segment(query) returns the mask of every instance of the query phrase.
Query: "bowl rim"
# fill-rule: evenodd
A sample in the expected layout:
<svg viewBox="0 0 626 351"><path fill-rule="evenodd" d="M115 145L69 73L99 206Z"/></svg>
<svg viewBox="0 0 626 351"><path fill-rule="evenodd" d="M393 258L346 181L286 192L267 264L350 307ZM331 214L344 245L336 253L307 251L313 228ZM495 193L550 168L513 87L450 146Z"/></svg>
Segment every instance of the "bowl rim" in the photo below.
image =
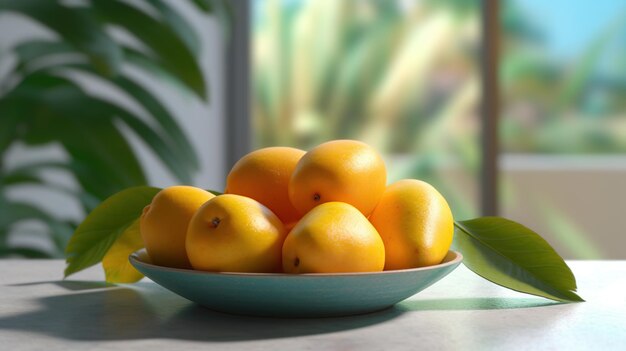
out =
<svg viewBox="0 0 626 351"><path fill-rule="evenodd" d="M370 272L354 272L332 273L304 273L300 274L286 273L264 273L242 272L214 272L161 266L146 262L140 258L140 254L147 255L146 249L143 248L130 254L129 259L132 265L139 265L154 269L179 273L206 275L209 276L225 276L248 277L283 277L287 278L308 277L336 277L359 276L384 275L389 274L397 274L432 270L460 264L463 260L463 256L461 252L450 249L446 255L453 255L451 260L436 265L407 269Z"/></svg>

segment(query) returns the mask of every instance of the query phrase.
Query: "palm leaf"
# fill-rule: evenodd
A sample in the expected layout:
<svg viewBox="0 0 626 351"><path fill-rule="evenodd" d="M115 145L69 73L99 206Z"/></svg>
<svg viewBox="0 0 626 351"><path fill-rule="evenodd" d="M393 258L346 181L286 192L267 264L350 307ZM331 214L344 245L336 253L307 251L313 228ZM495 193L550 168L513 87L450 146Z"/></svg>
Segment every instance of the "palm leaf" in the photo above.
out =
<svg viewBox="0 0 626 351"><path fill-rule="evenodd" d="M16 256L20 256L28 258L39 259L46 259L55 258L55 256L46 251L37 248L25 247L0 247L0 257L16 255Z"/></svg>
<svg viewBox="0 0 626 351"><path fill-rule="evenodd" d="M125 138L113 124L109 116L96 117L92 116L89 120L69 119L65 125L67 133L60 137L62 143L75 162L88 170L84 173L78 173L77 179L85 190L101 199L121 189L146 183L146 178L137 158ZM91 183L94 178L90 176L89 183L85 182L86 178L80 175L86 174L93 175L97 171L115 180L104 184ZM66 118L62 114L59 118Z"/></svg>
<svg viewBox="0 0 626 351"><path fill-rule="evenodd" d="M148 47L156 56L162 60L164 66L173 72L203 100L207 99L207 90L203 74L191 50L170 27L145 13L135 7L116 0L94 0L92 3L94 12L105 22L122 27Z"/></svg>
<svg viewBox="0 0 626 351"><path fill-rule="evenodd" d="M162 0L145 0L149 3L158 11L164 24L172 30L185 44L191 51L194 56L198 56L200 48L199 39L197 34L194 29L190 24L188 20L184 18L168 4Z"/></svg>
<svg viewBox="0 0 626 351"><path fill-rule="evenodd" d="M169 143L150 126L128 111L110 103L84 94L80 89L69 80L49 75L43 72L28 76L25 84L17 88L14 94L19 96L21 90L28 90L30 81L54 81L56 85L54 89L49 89L39 96L33 98L33 104L44 103L54 114L45 119L45 128L56 128L59 133L55 135L63 140L65 146L71 148L70 153L93 151L90 156L96 156L97 159L106 160L105 165L113 165L118 155L107 151L109 146L105 143L101 145L88 141L84 143L93 145L91 149L81 150L80 142L87 137L82 132L75 136L76 128L84 128L88 130L92 130L97 128L88 124L95 123L100 132L107 131L110 136L115 134L113 122L113 118L119 118L133 130L160 158L169 169L183 182L191 182L190 167L180 161L185 158L177 156L177 146ZM142 184L125 178L126 169L122 166L118 173L123 178L117 179L129 186ZM65 89L62 94L55 94L55 89ZM86 113L93 114L80 118L75 117ZM77 160L88 160L88 158L82 157ZM128 148L122 144L120 139L120 147ZM122 159L126 156L118 156ZM130 162L127 166L133 166Z"/></svg>
<svg viewBox="0 0 626 351"><path fill-rule="evenodd" d="M167 83L185 93L191 95L195 95L196 93L193 88L186 83L183 78L178 76L176 71L174 70L161 59L159 57L155 57L136 49L124 45L123 49L125 61L153 76L158 78L162 81Z"/></svg>
<svg viewBox="0 0 626 351"><path fill-rule="evenodd" d="M45 211L31 204L19 201L6 201L0 197L0 208L2 215L0 218L0 230L5 230L16 223L29 219L36 219L46 223L52 218Z"/></svg>
<svg viewBox="0 0 626 351"><path fill-rule="evenodd" d="M87 67L91 73L99 75L101 78L113 81L126 75L119 74L114 76L105 74L95 69L90 65L85 65L80 56L76 57L77 54L83 54L67 42L59 41L53 41L42 39L35 39L19 43L12 49L18 55L18 63L14 69L18 73L25 74L29 67L32 72L32 67L42 68L46 66L57 67L73 65L86 71L83 67ZM119 44L123 54L124 62L133 65L133 66L159 78L170 84L174 87L186 93L193 93L193 87L187 85L182 78L178 76L176 71L169 66L160 58L133 48ZM47 60L51 57L56 55L64 55L66 59L60 62Z"/></svg>
<svg viewBox="0 0 626 351"><path fill-rule="evenodd" d="M5 233L9 232L12 226L24 220L36 220L48 226L51 241L57 248L62 249L71 235L72 231L71 227L62 221L57 220L42 209L38 207L28 203L20 201L6 201L1 198L2 194L0 194L0 213L2 213L0 220L0 232ZM17 249L11 246L7 246L6 250L13 250L13 252L5 252L5 254L12 253L20 254L19 251L22 250L22 255L26 256L26 248ZM46 252L47 257L53 257L53 254ZM4 254L0 251L0 255Z"/></svg>
<svg viewBox="0 0 626 351"><path fill-rule="evenodd" d="M5 188L26 185L56 190L76 199L88 213L102 200L124 188L146 183L146 178L135 154L127 141L127 132L133 133L153 151L173 174L183 182L191 182L191 173L200 169L197 154L172 114L151 90L121 69L121 64L129 64L186 92L206 98L205 80L197 60L200 42L197 31L172 4L161 0L142 0L143 4L100 0L78 5L56 0L0 0L0 12L7 11L21 14L43 25L56 34L52 39L29 39L20 42L11 50L18 58L0 88L0 114L3 126L0 130L0 157L16 140L36 147L58 142L66 151L70 159L65 162L40 162L6 170L0 160L0 202ZM11 223L22 218L39 218L49 226L51 238L57 248L63 248L74 224L54 217L25 203L16 207L22 214L15 214ZM88 94L74 81L74 77L100 80L126 95L143 111L128 109L112 101ZM82 188L78 192L47 181L43 174L46 169L63 170L74 176ZM128 47L116 42L107 31L112 24L138 39L139 47ZM191 1L194 6L204 6L208 12L221 12L226 7L222 1ZM8 219L0 234L5 238L11 225ZM0 256L9 253L0 249ZM78 266L83 256L76 259Z"/></svg>
<svg viewBox="0 0 626 351"><path fill-rule="evenodd" d="M114 77L110 77L100 74L87 64L70 62L68 63L56 63L49 67L39 67L39 69L48 69L71 68L95 75L111 83L124 93L132 98L151 114L160 125L161 129L167 135L162 135L167 141L178 157L190 170L195 171L199 169L199 162L197 154L176 120L163 104L149 91L141 85L125 75L121 74ZM70 55L76 52L71 47L63 43L38 40L19 43L14 49L18 56L18 66L25 73L33 73L29 66L37 66L35 61L43 61L51 55Z"/></svg>
<svg viewBox="0 0 626 351"><path fill-rule="evenodd" d="M17 127L20 122L19 114L14 112L18 112L20 108L7 102L4 100L0 100L0 115L2 118L2 128L0 128L0 155L4 154L4 151L8 148L15 138L17 134Z"/></svg>
<svg viewBox="0 0 626 351"><path fill-rule="evenodd" d="M181 161L184 157L177 153L173 146L166 143L162 136L140 118L134 115L128 111L102 100L92 98L88 98L81 101L88 105L96 106L104 113L110 116L119 118L135 132L154 152L174 174L179 180L185 183L192 183L190 169Z"/></svg>
<svg viewBox="0 0 626 351"><path fill-rule="evenodd" d="M94 179L98 183L105 183L109 180L105 174L90 174L87 176L82 175L81 168L76 166L72 163L58 162L37 162L16 167L2 174L0 181L0 186L21 185L27 184L47 187L53 190L59 191L79 200L86 213L90 212L94 208L99 204L100 199L84 190L76 191L55 184L51 184L45 181L41 176L42 173L49 170L57 170L64 171L69 175L77 175L86 179Z"/></svg>
<svg viewBox="0 0 626 351"><path fill-rule="evenodd" d="M191 0L191 3L195 5L198 8L207 13L213 12L215 9L216 4L217 0Z"/></svg>
<svg viewBox="0 0 626 351"><path fill-rule="evenodd" d="M158 98L142 86L126 76L120 76L110 81L115 84L122 90L140 103L142 107L148 111L160 125L163 131L169 134L169 140L173 145L171 146L175 153L177 158L184 162L191 171L197 171L200 166L198 156L196 151L183 131L179 124L165 106L160 102Z"/></svg>
<svg viewBox="0 0 626 351"><path fill-rule="evenodd" d="M44 0L0 0L0 10L18 12L42 24L62 37L65 41L81 51L87 54L92 64L98 71L108 75L115 75L119 70L122 60L122 49L107 34L92 16L87 12L64 6L54 1Z"/></svg>
<svg viewBox="0 0 626 351"><path fill-rule="evenodd" d="M11 103L21 108L24 121L28 127L25 131L22 139L31 144L41 144L57 140L61 142L76 163L91 173L98 172L109 175L111 181L85 188L89 192L99 197L104 198L121 188L145 183L145 177L136 157L125 139L114 125L111 117L98 110L76 108L85 94L65 79L44 74L34 74L29 76L12 91L9 97L5 97L5 103ZM77 177L83 187L88 186L81 177Z"/></svg>

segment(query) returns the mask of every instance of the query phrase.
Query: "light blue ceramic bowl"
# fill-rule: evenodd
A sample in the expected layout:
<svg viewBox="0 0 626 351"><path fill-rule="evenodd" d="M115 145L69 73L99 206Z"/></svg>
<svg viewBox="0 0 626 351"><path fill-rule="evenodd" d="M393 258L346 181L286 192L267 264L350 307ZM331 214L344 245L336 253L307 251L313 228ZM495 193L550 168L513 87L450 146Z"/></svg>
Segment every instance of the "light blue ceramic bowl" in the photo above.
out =
<svg viewBox="0 0 626 351"><path fill-rule="evenodd" d="M459 252L449 251L443 262L438 265L413 269L366 273L312 274L216 273L163 267L150 264L145 249L132 254L129 258L132 265L151 280L179 295L213 310L235 314L279 317L307 317L340 316L359 314L385 309L411 296L435 283L455 269L462 261L462 256Z"/></svg>

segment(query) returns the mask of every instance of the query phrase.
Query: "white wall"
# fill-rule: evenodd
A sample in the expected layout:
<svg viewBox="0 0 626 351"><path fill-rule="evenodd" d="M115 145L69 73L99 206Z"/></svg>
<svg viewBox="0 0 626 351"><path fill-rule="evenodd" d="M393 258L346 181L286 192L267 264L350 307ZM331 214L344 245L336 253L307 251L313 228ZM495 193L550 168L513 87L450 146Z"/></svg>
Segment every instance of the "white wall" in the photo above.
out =
<svg viewBox="0 0 626 351"><path fill-rule="evenodd" d="M501 209L502 215L525 224L539 233L565 258L586 259L625 259L626 236L623 229L626 224L626 207L623 202L626 197L626 157L619 155L591 155L587 156L547 155L503 155L501 159L502 198Z"/></svg>
<svg viewBox="0 0 626 351"><path fill-rule="evenodd" d="M191 6L185 1L169 0L171 4L179 9L200 34L202 49L200 62L206 76L210 98L208 103L199 101L195 97L186 95L166 83L161 82L139 70L131 70L130 73L149 88L175 116L200 157L201 167L193 179L193 185L201 187L219 190L223 189L225 180L224 157L225 133L224 114L225 108L223 91L224 41L220 25L217 19L208 17ZM27 38L52 37L49 33L42 27L22 16L4 13L0 17L0 78L13 61L6 50L16 43ZM80 220L83 215L78 205L72 198L62 194L37 187L15 187L9 194L13 199L23 199L38 205L60 218ZM156 156L135 136L127 133L141 163L144 167L150 184L159 187L169 186L177 183L175 179L158 160ZM62 148L56 144L34 149L15 144L9 151L5 159L5 165L9 168L37 160L63 160L67 158ZM80 79L86 89L94 94L115 99L129 108L137 109L133 102L109 87L91 80ZM13 241L33 243L46 247L46 243L39 239L41 235L32 233L40 232L44 227L35 223L25 223L17 227L13 237ZM52 182L76 189L76 185L72 178L63 173L50 171L43 176Z"/></svg>

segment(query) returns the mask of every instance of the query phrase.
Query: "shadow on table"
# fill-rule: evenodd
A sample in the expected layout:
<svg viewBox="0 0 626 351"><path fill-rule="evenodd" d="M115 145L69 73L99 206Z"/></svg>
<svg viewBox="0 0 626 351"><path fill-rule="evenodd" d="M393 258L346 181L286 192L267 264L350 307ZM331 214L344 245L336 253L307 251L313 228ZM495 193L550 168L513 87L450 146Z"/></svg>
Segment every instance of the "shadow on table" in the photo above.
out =
<svg viewBox="0 0 626 351"><path fill-rule="evenodd" d="M231 341L256 340L322 334L366 327L394 319L405 313L414 313L418 311L450 310L482 310L526 308L555 304L547 300L536 298L481 298L425 299L404 301L389 309L374 313L348 317L299 319L269 318L238 316L212 311L190 302L152 283L142 282L130 285L111 286L105 283L73 281L51 281L46 283L59 285L76 293L45 297L35 301L41 306L35 310L16 315L0 318L0 328L38 333L71 340L123 340L161 338L204 341Z"/></svg>
<svg viewBox="0 0 626 351"><path fill-rule="evenodd" d="M117 287L117 285L110 283L99 281L86 281L64 280L57 280L53 281L42 281L25 283L13 284L8 286L30 286L48 284L53 284L59 286L68 290L77 291L90 290L106 288L112 288Z"/></svg>
<svg viewBox="0 0 626 351"><path fill-rule="evenodd" d="M71 340L123 340L161 338L206 341L223 341L256 340L320 334L360 328L390 320L401 315L402 311L392 308L383 311L357 316L334 318L291 319L250 317L231 315L212 311L190 302L152 283L139 283L89 291L94 288L93 282L84 282L84 286L80 288L81 282L71 282L71 290L81 291L76 293L46 297L35 301L41 306L35 310L16 315L0 318L0 329L16 330L43 334ZM55 284L62 282L49 282Z"/></svg>
<svg viewBox="0 0 626 351"><path fill-rule="evenodd" d="M396 305L395 308L402 311L421 311L444 310L484 310L513 309L528 308L546 306L560 304L557 302L541 298L499 298L475 297L473 298L457 298L435 299L425 299L404 301Z"/></svg>

